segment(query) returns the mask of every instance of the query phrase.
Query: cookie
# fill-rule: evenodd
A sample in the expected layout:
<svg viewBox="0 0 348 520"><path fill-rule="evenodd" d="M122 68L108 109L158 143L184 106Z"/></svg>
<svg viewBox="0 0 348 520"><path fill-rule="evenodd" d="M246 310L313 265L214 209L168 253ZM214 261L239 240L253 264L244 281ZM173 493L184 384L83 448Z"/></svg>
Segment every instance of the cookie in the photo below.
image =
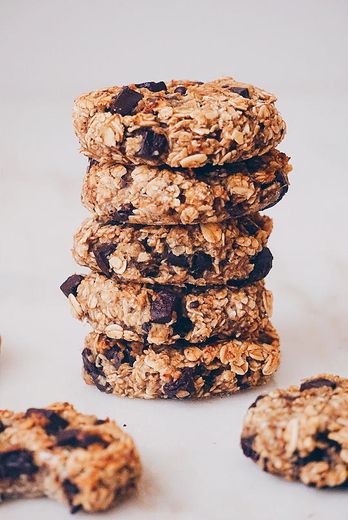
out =
<svg viewBox="0 0 348 520"><path fill-rule="evenodd" d="M193 286L180 287L176 286L148 286L137 284L119 284L101 274L92 273L85 276L73 275L62 284L61 289L68 298L75 317L88 322L96 332L106 334L109 338L145 342L152 344L200 343L212 337L221 338L251 334L264 325L271 313L272 307L272 294L264 288L263 281L242 288L218 287L201 288Z"/></svg>
<svg viewBox="0 0 348 520"><path fill-rule="evenodd" d="M69 403L56 403L46 408L30 408L24 413L16 413L6 410L0 410L0 494L2 498L47 496L67 504L73 512L80 510L91 512L104 510L134 489L141 472L139 457L133 440L109 419L99 420L94 416L78 413Z"/></svg>
<svg viewBox="0 0 348 520"><path fill-rule="evenodd" d="M276 390L267 395L260 395L247 412L242 434L241 443L244 454L258 464L264 470L287 479L299 481L305 484L318 487L332 487L348 484L348 380L337 376L323 374L304 380L300 387L292 386L285 390Z"/></svg>
<svg viewBox="0 0 348 520"><path fill-rule="evenodd" d="M244 215L248 215L268 208L278 203L288 190L288 174L291 170L288 156L273 148L268 154L242 162L218 167L209 166L197 169L176 170L145 165L133 166L116 164L112 165L101 165L92 161L85 177L82 192L82 201L86 208L96 213L101 220L122 223L165 225L219 222Z"/></svg>
<svg viewBox="0 0 348 520"><path fill-rule="evenodd" d="M189 81L151 82L126 86L117 86L85 94L75 100L73 118L75 131L81 145L81 151L91 158L105 162L113 162L129 164L166 164L172 167L194 168L209 164L225 164L264 154L281 141L285 133L285 124L275 106L276 97L252 85L237 82L231 78L223 78L207 83Z"/></svg>
<svg viewBox="0 0 348 520"><path fill-rule="evenodd" d="M149 226L102 224L95 218L85 220L75 235L73 252L76 262L95 271L100 271L119 282L155 283L173 285L193 284L198 285L227 285L240 286L254 282L265 277L272 266L272 256L266 245L272 229L272 219L257 214L252 216L219 224L214 223L188 226Z"/></svg>
<svg viewBox="0 0 348 520"><path fill-rule="evenodd" d="M202 345L189 345L185 348L145 346L141 343L110 339L104 335L93 332L87 336L85 348L82 352L85 382L96 386L99 390L116 395L148 399L159 398L205 398L218 395L231 394L267 382L277 369L279 364L279 338L269 322L263 331L258 331L253 340L241 340L233 339Z"/></svg>

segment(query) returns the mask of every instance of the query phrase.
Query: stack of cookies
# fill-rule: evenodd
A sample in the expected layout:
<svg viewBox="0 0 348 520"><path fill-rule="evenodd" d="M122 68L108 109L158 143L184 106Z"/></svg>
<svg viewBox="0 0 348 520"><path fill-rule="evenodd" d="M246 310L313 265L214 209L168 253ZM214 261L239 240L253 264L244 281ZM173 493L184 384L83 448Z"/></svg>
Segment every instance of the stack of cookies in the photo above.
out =
<svg viewBox="0 0 348 520"><path fill-rule="evenodd" d="M73 253L77 262L92 271L86 275L72 275L61 287L78 319L87 321L92 327L82 354L85 380L106 392L132 397L153 398L199 398L230 393L265 382L277 369L279 362L279 339L270 321L273 297L262 282L272 266L272 255L266 245L273 226L271 219L257 213L279 202L288 189L289 157L274 148L284 136L285 124L275 107L275 97L253 86L239 83L229 77L208 83L189 81L151 82L101 90L81 96L75 101L74 124L83 152L91 159L82 189L82 202L92 213L75 234Z"/></svg>

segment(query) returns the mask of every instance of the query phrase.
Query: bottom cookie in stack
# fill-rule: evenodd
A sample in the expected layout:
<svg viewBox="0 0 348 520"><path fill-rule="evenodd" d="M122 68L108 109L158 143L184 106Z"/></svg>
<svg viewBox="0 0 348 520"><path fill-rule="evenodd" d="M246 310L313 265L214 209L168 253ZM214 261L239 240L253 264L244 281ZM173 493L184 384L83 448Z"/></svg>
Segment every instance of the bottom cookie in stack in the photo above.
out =
<svg viewBox="0 0 348 520"><path fill-rule="evenodd" d="M231 394L247 388L266 383L278 368L280 359L279 338L270 322L251 339L234 339L219 341L214 341L182 347L172 346L150 346L137 342L130 342L112 339L103 334L91 333L87 336L85 348L82 353L85 381L89 384L94 384L99 390L121 396L134 397L147 399L162 398L172 399L197 398L206 398L212 396Z"/></svg>

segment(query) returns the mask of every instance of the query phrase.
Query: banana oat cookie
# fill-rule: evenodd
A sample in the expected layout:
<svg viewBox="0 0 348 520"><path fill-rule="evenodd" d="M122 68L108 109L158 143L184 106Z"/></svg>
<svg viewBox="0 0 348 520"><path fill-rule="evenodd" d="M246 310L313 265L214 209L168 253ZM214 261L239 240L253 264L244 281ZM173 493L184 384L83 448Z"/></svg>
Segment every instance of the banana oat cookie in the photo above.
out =
<svg viewBox="0 0 348 520"><path fill-rule="evenodd" d="M141 472L140 460L133 440L110 419L100 420L95 417L78 413L69 403L56 403L44 408L30 408L24 413L16 413L6 410L0 410L0 496L3 498L47 496L67 504L72 512L80 511L93 512L106 509L134 489Z"/></svg>
<svg viewBox="0 0 348 520"><path fill-rule="evenodd" d="M318 487L332 487L348 484L348 380L337 376L323 374L304 380L300 387L293 386L285 390L276 390L267 395L260 395L250 408L245 419L241 442L243 452L266 471L284 477L289 480L298 480L305 484Z"/></svg>
<svg viewBox="0 0 348 520"><path fill-rule="evenodd" d="M85 348L82 352L85 382L96 386L99 390L117 395L149 399L158 398L201 398L234 393L250 387L266 383L279 366L279 338L269 322L263 330L259 330L253 340L239 340L233 339L201 345L189 345L184 348L146 346L142 343L113 340L104 335L100 335L94 332L87 335Z"/></svg>
<svg viewBox="0 0 348 520"><path fill-rule="evenodd" d="M85 276L73 275L62 284L61 289L68 298L73 312L78 319L87 321L96 332L106 334L109 338L145 342L158 345L190 342L198 344L212 337L221 339L234 336L250 335L266 323L271 314L272 306L272 296L260 281L242 288L220 287L201 288L194 286L147 286L139 284L119 284L101 274L92 273Z"/></svg>
<svg viewBox="0 0 348 520"><path fill-rule="evenodd" d="M166 164L173 167L198 167L209 163L214 164L229 163L263 154L279 143L285 135L285 124L275 106L276 97L252 85L237 82L231 78L223 78L207 83L203 83L191 81L151 82L121 87L117 86L85 94L76 99L73 116L75 132L80 142L82 152L88 156L99 161L138 164Z"/></svg>
<svg viewBox="0 0 348 520"><path fill-rule="evenodd" d="M291 170L288 157L275 149L260 157L256 157L243 162L221 166L209 166L196 169L174 169L146 165L134 166L116 164L103 166L92 160L83 183L82 200L86 207L97 214L100 219L117 223L149 224L162 225L218 222L266 209L278 203L288 190L288 174Z"/></svg>
<svg viewBox="0 0 348 520"><path fill-rule="evenodd" d="M219 224L215 223L186 226L151 226L103 224L95 218L85 220L74 237L73 255L78 263L95 271L100 271L120 282L155 283L173 285L193 284L198 285L221 285L225 284L240 286L262 279L268 274L272 264L272 256L266 245L272 229L272 220L268 217L257 214L252 216Z"/></svg>

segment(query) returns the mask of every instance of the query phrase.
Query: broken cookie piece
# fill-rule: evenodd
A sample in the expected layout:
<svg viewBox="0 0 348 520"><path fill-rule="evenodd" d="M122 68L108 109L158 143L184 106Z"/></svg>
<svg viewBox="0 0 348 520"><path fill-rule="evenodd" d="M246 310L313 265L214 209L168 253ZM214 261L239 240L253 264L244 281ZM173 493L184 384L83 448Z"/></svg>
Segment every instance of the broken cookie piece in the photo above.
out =
<svg viewBox="0 0 348 520"><path fill-rule="evenodd" d="M107 509L114 503L134 489L141 473L141 467L138 453L133 441L129 435L125 433L110 419L100 420L94 416L78 413L69 403L56 403L46 408L29 408L25 413L17 413L6 410L0 410L0 495L4 498L47 496L67 504L73 513L79 510L94 512Z"/></svg>
<svg viewBox="0 0 348 520"><path fill-rule="evenodd" d="M287 479L300 481L305 484L319 488L341 486L348 483L348 380L337 376L323 374L304 380L300 386L292 386L285 390L276 390L266 395L261 395L250 407L245 419L241 440L241 446L244 454L255 462L264 470Z"/></svg>

